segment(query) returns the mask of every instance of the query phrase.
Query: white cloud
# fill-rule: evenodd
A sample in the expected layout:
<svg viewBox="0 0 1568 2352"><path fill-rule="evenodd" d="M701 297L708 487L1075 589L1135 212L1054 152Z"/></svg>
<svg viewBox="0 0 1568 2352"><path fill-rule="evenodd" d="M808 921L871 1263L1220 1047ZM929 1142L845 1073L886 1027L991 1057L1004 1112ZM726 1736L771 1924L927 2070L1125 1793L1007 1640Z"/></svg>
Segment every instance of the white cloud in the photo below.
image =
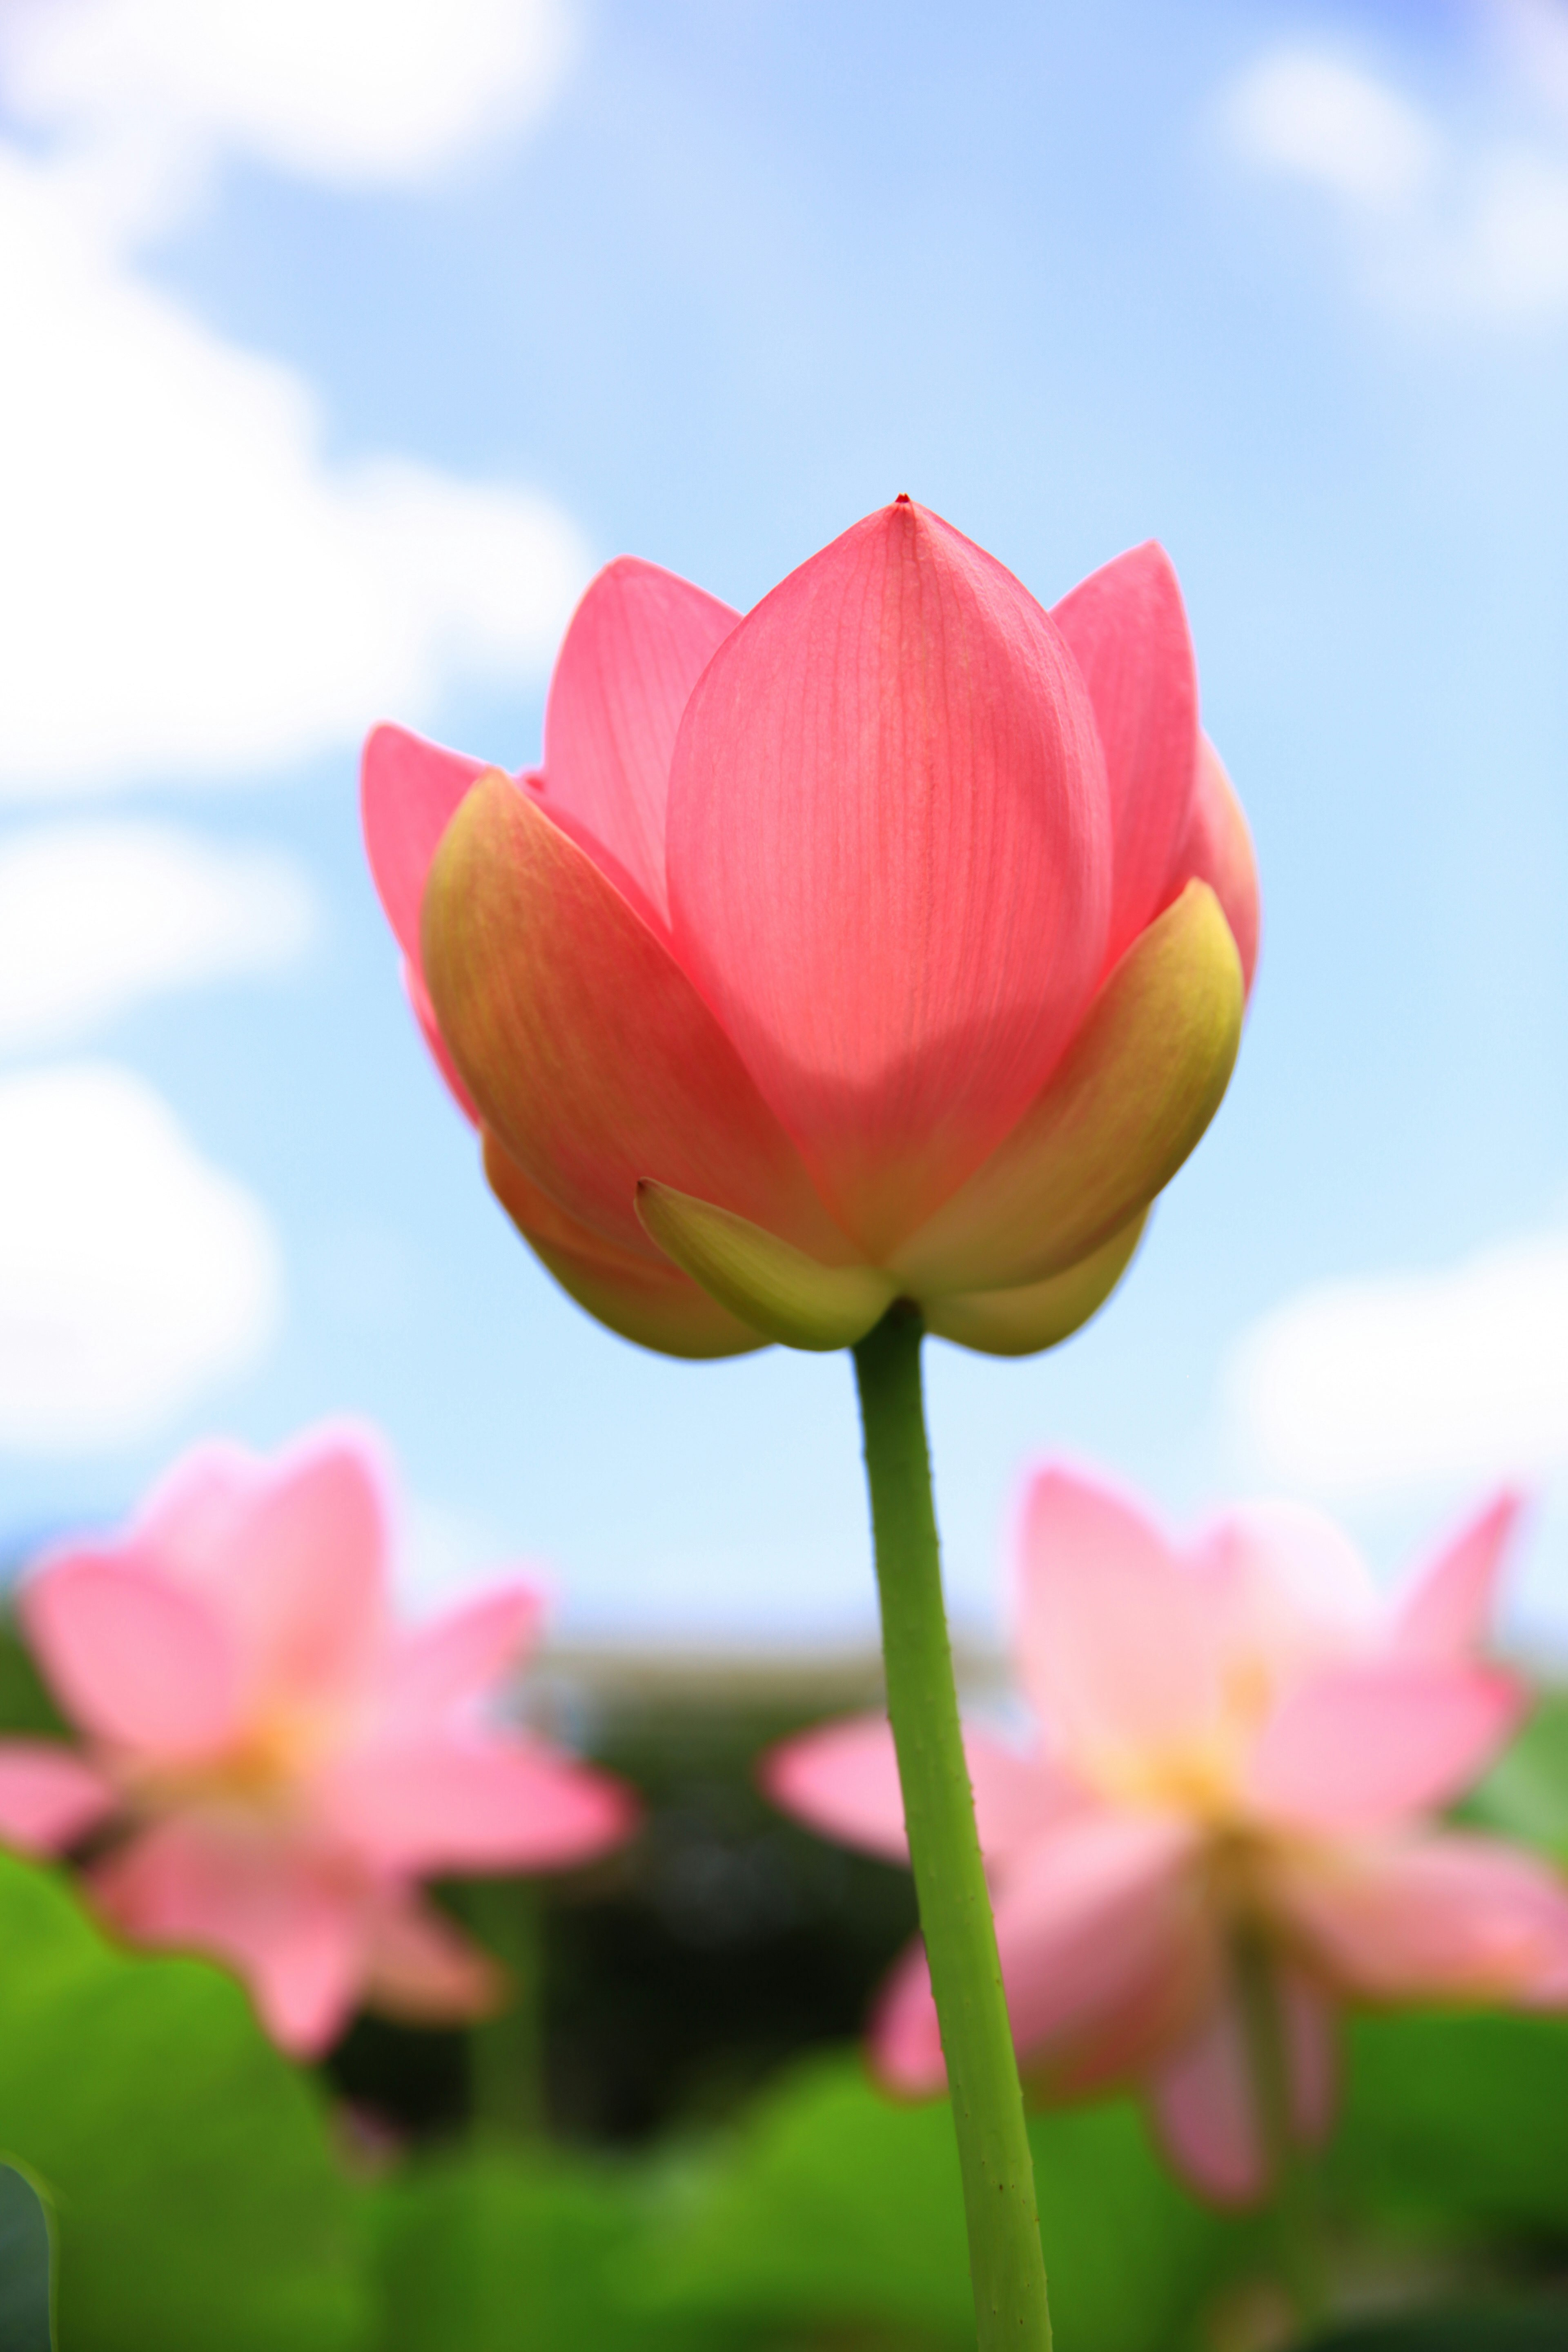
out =
<svg viewBox="0 0 1568 2352"><path fill-rule="evenodd" d="M0 1052L53 1046L79 1036L151 995L232 975L276 971L296 961L310 942L317 919L316 900L295 862L269 850L219 848L168 824L83 822L37 827L0 839Z"/></svg>
<svg viewBox="0 0 1568 2352"><path fill-rule="evenodd" d="M1364 69L1328 52L1289 47L1261 58L1232 85L1224 110L1233 148L1253 166L1307 180L1339 201L1376 290L1393 306L1471 321L1521 323L1553 317L1568 307L1568 162L1559 140L1531 141L1514 131L1478 139L1447 134L1426 110ZM1539 12L1524 9L1517 18L1533 24Z"/></svg>
<svg viewBox="0 0 1568 2352"><path fill-rule="evenodd" d="M10 108L23 119L99 154L134 152L139 164L184 186L223 149L239 149L290 172L347 184L422 180L502 131L528 123L552 97L570 53L570 20L562 0L7 0L0 38L0 58Z"/></svg>
<svg viewBox="0 0 1568 2352"><path fill-rule="evenodd" d="M247 1368L267 1346L281 1311L279 1251L264 1212L248 1193L200 1158L165 1105L140 1078L109 1065L79 1065L0 1081L0 1445L38 1453L80 1454L147 1439L207 1389Z"/></svg>
<svg viewBox="0 0 1568 2352"><path fill-rule="evenodd" d="M1245 1335L1231 1354L1225 1382L1228 1416L1245 1452L1271 1475L1345 1499L1390 1495L1490 1477L1539 1475L1568 1462L1568 1235L1548 1234L1485 1252L1452 1268L1431 1274L1323 1284L1289 1299Z"/></svg>
<svg viewBox="0 0 1568 2352"><path fill-rule="evenodd" d="M0 790L14 796L122 786L153 775L204 780L262 771L353 741L379 715L427 719L453 672L531 669L546 660L586 570L586 554L571 523L546 501L519 489L462 483L404 461L329 465L317 404L289 370L229 347L127 268L40 165L0 148L0 311L6 317L7 364L0 379L0 640L6 647L6 690L0 701Z"/></svg>
<svg viewBox="0 0 1568 2352"><path fill-rule="evenodd" d="M1309 50L1289 50L1263 59L1243 76L1231 93L1229 110L1235 137L1243 152L1258 163L1312 180L1345 196L1375 205L1407 201L1430 183L1441 145L1433 129L1413 105L1340 58Z"/></svg>
<svg viewBox="0 0 1568 2352"><path fill-rule="evenodd" d="M0 717L0 795L26 797L253 774L352 744L379 715L430 724L453 677L535 672L546 663L589 566L581 535L555 505L515 484L466 481L397 457L329 462L320 402L294 371L227 343L138 271L132 247L195 196L209 157L235 144L332 180L419 178L545 101L564 51L559 0L8 0L0 17L0 81L12 112L43 131L43 144L0 140L0 313L6 320L6 364L0 375L0 640L7 654Z"/></svg>

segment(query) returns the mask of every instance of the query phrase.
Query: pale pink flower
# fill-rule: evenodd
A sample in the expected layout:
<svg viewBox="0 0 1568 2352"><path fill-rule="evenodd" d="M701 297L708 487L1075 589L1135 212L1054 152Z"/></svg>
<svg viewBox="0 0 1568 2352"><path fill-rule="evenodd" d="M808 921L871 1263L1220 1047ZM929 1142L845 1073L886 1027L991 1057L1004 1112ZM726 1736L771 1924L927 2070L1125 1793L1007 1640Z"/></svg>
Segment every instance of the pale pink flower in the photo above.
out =
<svg viewBox="0 0 1568 2352"><path fill-rule="evenodd" d="M1056 1467L1028 1487L1016 1593L1016 1664L1042 1736L1027 1752L971 1729L965 1738L1015 2036L1026 2073L1058 2095L1136 2082L1172 2159L1211 2196L1245 2201L1268 2186L1236 1972L1238 1936L1268 1952L1289 2059L1294 2133L1309 2143L1325 2132L1334 2101L1334 2012L1342 2003L1448 2000L1537 2004L1568 1999L1568 1893L1547 1865L1494 1839L1435 1826L1429 1816L1463 1791L1519 1723L1522 1686L1483 1654L1493 1583L1518 1505L1502 1496L1456 1538L1392 1611L1379 1606L1358 1557L1326 1521L1284 1506L1237 1511L1178 1549L1119 1493ZM764 1759L763 1784L778 1804L828 1835L892 1858L907 1852L891 1739L883 1719L858 1718L801 1735ZM888 2086L909 2095L939 2091L945 2074L923 1953L917 1944L894 1969L871 2022L872 2062Z"/></svg>
<svg viewBox="0 0 1568 2352"><path fill-rule="evenodd" d="M99 1830L110 1833L85 1874L102 1916L133 1941L212 1954L246 1980L267 2030L287 2050L307 2055L330 2045L360 2001L407 2019L457 2020L494 2007L501 1984L489 1958L419 1895L426 1875L552 1869L598 1854L627 1835L637 1811L629 1790L533 1737L486 1720L484 1707L537 1636L541 1595L515 1580L423 1625L395 1622L387 1586L392 1517L375 1447L353 1432L326 1431L265 1462L232 1445L210 1444L185 1455L122 1535L55 1551L24 1584L18 1609L26 1638L61 1708L85 1738L80 1754L45 1739L0 1741L0 1834L28 1852L61 1851Z"/></svg>

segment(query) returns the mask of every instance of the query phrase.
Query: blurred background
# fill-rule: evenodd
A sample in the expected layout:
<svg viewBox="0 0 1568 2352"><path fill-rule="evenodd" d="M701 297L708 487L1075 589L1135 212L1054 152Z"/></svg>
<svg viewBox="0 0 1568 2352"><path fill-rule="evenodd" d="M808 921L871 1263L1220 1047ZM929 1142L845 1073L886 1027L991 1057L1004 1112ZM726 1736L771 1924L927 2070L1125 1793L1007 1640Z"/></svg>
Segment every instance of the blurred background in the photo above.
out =
<svg viewBox="0 0 1568 2352"><path fill-rule="evenodd" d="M1522 1474L1545 1498L1515 1589L1515 1629L1540 1647L1568 1637L1568 950L1563 770L1568 745L1568 12L1556 0L1003 1L963 12L910 0L0 0L0 1533L13 1559L46 1530L123 1511L177 1446L215 1429L268 1446L323 1413L371 1415L398 1449L416 1533L404 1573L416 1604L527 1556L554 1581L563 1640L722 1655L868 1638L872 1599L847 1366L779 1351L710 1369L637 1354L571 1307L511 1234L413 1030L358 846L356 746L386 716L514 768L535 758L551 653L592 569L622 550L672 566L742 607L855 518L905 488L994 551L1047 602L1126 544L1158 534L1188 591L1206 712L1255 824L1266 895L1266 954L1241 1068L1213 1133L1172 1189L1125 1291L1067 1349L1019 1366L931 1349L931 1412L955 1612L982 1643L995 1632L1010 1501L1023 1465L1058 1447L1131 1477L1179 1518L1234 1492L1291 1491L1340 1510L1390 1575L1489 1479Z"/></svg>

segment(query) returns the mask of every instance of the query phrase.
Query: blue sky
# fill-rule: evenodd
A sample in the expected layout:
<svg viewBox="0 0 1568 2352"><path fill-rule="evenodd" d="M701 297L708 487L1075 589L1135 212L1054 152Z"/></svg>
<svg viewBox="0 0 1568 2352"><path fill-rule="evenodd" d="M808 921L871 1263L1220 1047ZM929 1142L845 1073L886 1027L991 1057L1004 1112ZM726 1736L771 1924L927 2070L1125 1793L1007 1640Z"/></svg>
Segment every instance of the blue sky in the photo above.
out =
<svg viewBox="0 0 1568 2352"><path fill-rule="evenodd" d="M1568 13L1550 0L1496 5L999 5L398 0L389 56L366 73L363 0L260 12L235 4L231 56L181 0L32 0L0 51L0 279L32 326L20 382L0 392L0 493L21 505L0 612L15 660L0 730L0 904L34 909L0 961L0 1138L33 1175L0 1176L0 1522L13 1537L124 1507L181 1444L218 1428L267 1446L324 1413L369 1414L387 1430L418 1513L414 1584L426 1595L520 1551L547 1562L571 1630L721 1636L862 1627L871 1602L848 1366L777 1350L727 1367L670 1365L611 1339L557 1295L495 1209L407 1018L357 843L354 740L385 715L515 767L534 757L550 647L593 564L630 549L744 604L862 512L906 488L994 551L1047 601L1125 544L1160 536L1188 591L1206 712L1255 825L1266 898L1265 959L1240 1069L1216 1126L1168 1195L1129 1283L1079 1340L1025 1365L930 1349L932 1427L956 1608L987 1616L1020 1466L1058 1446L1120 1470L1180 1517L1233 1493L1296 1490L1339 1509L1386 1568L1498 1474L1568 1484L1568 1014L1563 789L1568 755ZM1568 1512L1548 1501L1520 1580L1530 1621L1568 1630Z"/></svg>

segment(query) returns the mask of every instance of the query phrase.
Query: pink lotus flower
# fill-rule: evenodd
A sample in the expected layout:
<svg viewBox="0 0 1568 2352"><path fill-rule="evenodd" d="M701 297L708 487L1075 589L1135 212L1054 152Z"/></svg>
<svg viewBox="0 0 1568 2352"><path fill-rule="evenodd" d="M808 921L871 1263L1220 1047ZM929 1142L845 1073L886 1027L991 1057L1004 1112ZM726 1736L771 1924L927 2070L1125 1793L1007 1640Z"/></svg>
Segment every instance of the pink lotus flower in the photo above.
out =
<svg viewBox="0 0 1568 2352"><path fill-rule="evenodd" d="M118 1833L86 1872L95 1906L132 1941L203 1951L228 1963L247 1983L266 2028L288 2051L310 2055L331 2043L359 2000L419 2021L462 2019L494 2007L501 1985L489 1958L419 1896L418 1880L432 1874L549 1870L598 1854L627 1835L636 1817L629 1790L533 1738L486 1725L481 1707L536 1637L542 1600L520 1581L413 1629L392 1622L386 1584L391 1524L385 1486L374 1449L356 1434L319 1433L268 1463L217 1444L184 1456L121 1538L52 1554L25 1584L18 1607L25 1635L60 1706L87 1739L82 1754L45 1739L0 1741L0 1834L29 1852L57 1852L110 1824Z"/></svg>
<svg viewBox="0 0 1568 2352"><path fill-rule="evenodd" d="M1258 931L1256 882L1246 824L1198 724L1194 660L1175 575L1152 543L1108 563L1047 614L999 562L904 499L859 523L791 575L746 617L653 565L623 558L592 583L566 635L549 692L542 772L510 778L385 726L366 745L363 802L369 856L426 1037L460 1101L482 1128L489 1181L525 1238L571 1296L620 1333L678 1356L724 1356L774 1339L818 1349L853 1343L901 1296L918 1300L931 1331L1003 1355L1061 1339L1100 1304L1131 1258L1151 1202L1194 1145L1225 1092Z"/></svg>
<svg viewBox="0 0 1568 2352"><path fill-rule="evenodd" d="M1057 2095L1138 2082L1171 2158L1214 2198L1246 2201L1268 2185L1236 1961L1243 1937L1267 1953L1288 2051L1294 2134L1307 2143L1325 2132L1333 2106L1333 2011L1343 2002L1466 2001L1541 2003L1568 2000L1568 1893L1547 1866L1498 1841L1433 1826L1426 1817L1460 1792L1516 1727L1524 1700L1519 1682L1480 1654L1494 1580L1517 1506L1502 1497L1452 1542L1391 1613L1379 1609L1358 1558L1325 1521L1286 1508L1237 1511L1179 1551L1122 1496L1061 1469L1047 1470L1027 1491L1016 1608L1016 1669L1043 1735L1028 1753L972 1730L966 1745L1015 2037L1025 2070ZM890 1857L904 1855L902 1814L890 1738L881 1719L860 1718L799 1736L765 1759L763 1781L773 1801L826 1835ZM889 2087L910 2095L939 2091L944 2067L923 1956L916 1946L894 1969L870 2029L873 2063Z"/></svg>

